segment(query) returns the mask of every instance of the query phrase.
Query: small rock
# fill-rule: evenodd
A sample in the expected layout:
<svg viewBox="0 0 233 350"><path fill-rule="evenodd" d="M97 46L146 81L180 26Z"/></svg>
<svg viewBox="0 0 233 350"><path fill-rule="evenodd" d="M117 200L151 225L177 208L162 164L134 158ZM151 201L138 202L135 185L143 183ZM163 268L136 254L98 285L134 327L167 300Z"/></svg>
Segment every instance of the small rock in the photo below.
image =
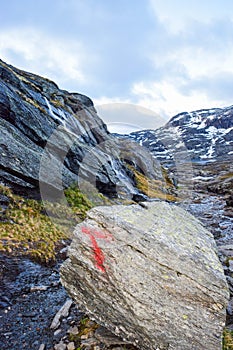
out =
<svg viewBox="0 0 233 350"><path fill-rule="evenodd" d="M71 343L67 344L67 350L75 350L75 346L74 342L69 342Z"/></svg>
<svg viewBox="0 0 233 350"><path fill-rule="evenodd" d="M61 331L61 329L57 329L54 333L54 336L57 336Z"/></svg>
<svg viewBox="0 0 233 350"><path fill-rule="evenodd" d="M229 260L229 270L232 274L233 270L233 260Z"/></svg>
<svg viewBox="0 0 233 350"><path fill-rule="evenodd" d="M46 286L33 286L30 288L30 292L41 291L45 291L50 287Z"/></svg>
<svg viewBox="0 0 233 350"><path fill-rule="evenodd" d="M105 344L107 346L118 345L127 344L129 343L125 341L115 335L104 327L99 327L95 332L95 336L100 342Z"/></svg>
<svg viewBox="0 0 233 350"><path fill-rule="evenodd" d="M93 346L97 345L97 341L96 338L92 337L90 338L89 338L85 340L84 339L81 343L81 346L86 346L90 347L88 346Z"/></svg>
<svg viewBox="0 0 233 350"><path fill-rule="evenodd" d="M230 207L233 207L233 195L231 195L227 197L226 200L226 205Z"/></svg>
<svg viewBox="0 0 233 350"><path fill-rule="evenodd" d="M39 348L39 350L45 350L45 344L41 344Z"/></svg>
<svg viewBox="0 0 233 350"><path fill-rule="evenodd" d="M231 218L233 217L233 213L232 209L226 209L224 213L225 215Z"/></svg>
<svg viewBox="0 0 233 350"><path fill-rule="evenodd" d="M233 278L230 276L226 276L226 277L231 294L232 292L233 294Z"/></svg>
<svg viewBox="0 0 233 350"><path fill-rule="evenodd" d="M68 332L66 332L74 335L77 335L79 332L79 328L76 326L69 328Z"/></svg>
<svg viewBox="0 0 233 350"><path fill-rule="evenodd" d="M62 342L60 342L54 346L54 349L57 350L66 350L66 344L61 341Z"/></svg>
<svg viewBox="0 0 233 350"><path fill-rule="evenodd" d="M89 339L88 338L89 335L87 334L83 334L83 336L82 334L80 338L83 340Z"/></svg>
<svg viewBox="0 0 233 350"><path fill-rule="evenodd" d="M60 323L60 319L63 315L63 317L67 317L69 313L69 310L72 304L72 300L70 299L69 298L57 313L54 318L51 324L50 329L55 329L59 327Z"/></svg>
<svg viewBox="0 0 233 350"><path fill-rule="evenodd" d="M218 250L223 254L226 256L232 256L233 252L233 245L231 244L229 245L222 245L218 246Z"/></svg>
<svg viewBox="0 0 233 350"><path fill-rule="evenodd" d="M11 306L11 302L7 296L3 295L1 296L0 297L0 308L7 308L10 304Z"/></svg>
<svg viewBox="0 0 233 350"><path fill-rule="evenodd" d="M228 314L231 316L233 315L233 300L232 298L229 302L227 309Z"/></svg>
<svg viewBox="0 0 233 350"><path fill-rule="evenodd" d="M59 253L62 254L67 253L68 249L68 247L65 247L61 249Z"/></svg>
<svg viewBox="0 0 233 350"><path fill-rule="evenodd" d="M0 308L3 309L7 307L8 305L9 304L3 301L0 301Z"/></svg>
<svg viewBox="0 0 233 350"><path fill-rule="evenodd" d="M8 337L13 333L11 332L6 332L8 333L4 333L5 338L6 337Z"/></svg>
<svg viewBox="0 0 233 350"><path fill-rule="evenodd" d="M0 194L0 203L2 207L7 204L7 206L10 202L10 200L6 195Z"/></svg>
<svg viewBox="0 0 233 350"><path fill-rule="evenodd" d="M56 287L60 285L61 284L60 279L59 281L53 282L51 283L51 287Z"/></svg>

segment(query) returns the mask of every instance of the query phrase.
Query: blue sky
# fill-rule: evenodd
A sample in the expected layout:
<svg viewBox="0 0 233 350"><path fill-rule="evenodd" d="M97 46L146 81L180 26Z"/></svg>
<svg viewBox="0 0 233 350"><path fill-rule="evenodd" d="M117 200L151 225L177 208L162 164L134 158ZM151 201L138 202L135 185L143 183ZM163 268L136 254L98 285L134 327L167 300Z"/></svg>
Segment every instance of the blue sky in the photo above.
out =
<svg viewBox="0 0 233 350"><path fill-rule="evenodd" d="M18 0L1 1L0 24L0 58L20 68L40 74L56 81L61 88L86 94L93 99L101 116L107 121L123 122L155 128L155 115L168 119L179 112L204 108L219 107L233 104L233 0L227 0L103 0L52 0L48 1ZM108 117L111 109L116 103L136 105L153 111L144 114L143 118L130 112L128 117L117 110L114 115Z"/></svg>

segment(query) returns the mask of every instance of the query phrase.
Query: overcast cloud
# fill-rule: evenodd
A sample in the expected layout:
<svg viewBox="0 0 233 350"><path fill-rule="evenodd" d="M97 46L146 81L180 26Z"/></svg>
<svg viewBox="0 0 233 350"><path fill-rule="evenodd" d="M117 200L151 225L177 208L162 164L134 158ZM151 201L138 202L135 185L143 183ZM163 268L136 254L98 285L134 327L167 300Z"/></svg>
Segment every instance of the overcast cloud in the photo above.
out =
<svg viewBox="0 0 233 350"><path fill-rule="evenodd" d="M119 103L135 104L150 109L155 113L145 113L145 127L155 126L154 115L159 115L167 119L180 112L204 108L220 107L233 104L232 88L233 84L233 2L229 0L188 0L53 0L47 1L11 0L1 2L0 25L0 58L20 68L40 74L56 81L61 88L86 94L92 98L97 106L104 103ZM111 117L107 107L99 109L101 116L107 121L128 123L143 126L143 119L129 112L128 121L126 113L118 113Z"/></svg>

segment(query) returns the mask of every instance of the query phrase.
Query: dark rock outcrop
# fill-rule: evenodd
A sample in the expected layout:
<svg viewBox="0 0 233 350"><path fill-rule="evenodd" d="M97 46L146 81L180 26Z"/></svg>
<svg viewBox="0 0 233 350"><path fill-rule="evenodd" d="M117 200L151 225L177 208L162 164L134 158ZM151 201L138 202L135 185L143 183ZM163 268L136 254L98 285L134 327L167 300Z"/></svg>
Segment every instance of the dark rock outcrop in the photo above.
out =
<svg viewBox="0 0 233 350"><path fill-rule="evenodd" d="M81 224L76 227L73 240L69 252L69 258L63 265L61 269L62 283L76 302L98 322L116 334L124 337L141 349L152 350L191 350L195 349L210 350L219 350L221 346L221 335L225 320L225 310L228 298L228 291L222 267L217 257L215 243L212 235L192 216L179 207L163 202L155 202L138 205L126 206L98 207L89 211L87 219Z"/></svg>
<svg viewBox="0 0 233 350"><path fill-rule="evenodd" d="M91 183L98 191L111 197L120 195L132 196L139 192L135 186L133 172L125 166L123 153L127 147L124 141L118 141L110 135L105 124L98 116L91 100L86 96L76 93L70 93L64 90L60 90L54 82L36 75L18 69L0 61L0 127L1 131L0 150L0 176L1 182L12 187L16 191L25 195L37 196L39 192L39 183L43 188L43 192L51 196L74 183L84 182ZM144 167L149 169L150 176L161 178L160 172L150 155L144 151L143 159ZM132 156L134 160L138 157L138 147L134 146L128 158Z"/></svg>

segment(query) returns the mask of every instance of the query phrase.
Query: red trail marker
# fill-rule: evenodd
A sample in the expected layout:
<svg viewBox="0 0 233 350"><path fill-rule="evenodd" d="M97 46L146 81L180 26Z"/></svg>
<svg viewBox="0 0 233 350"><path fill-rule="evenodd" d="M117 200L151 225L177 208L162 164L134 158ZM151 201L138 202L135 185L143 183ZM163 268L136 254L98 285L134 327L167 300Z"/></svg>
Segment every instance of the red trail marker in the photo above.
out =
<svg viewBox="0 0 233 350"><path fill-rule="evenodd" d="M113 238L111 234L100 232L86 227L82 227L82 232L88 235L89 235L91 241L93 253L93 260L94 258L96 268L97 268L102 272L106 272L106 267L104 266L105 258L105 257L102 250L99 246L96 240L96 238L100 239L104 239L106 241L111 241Z"/></svg>

